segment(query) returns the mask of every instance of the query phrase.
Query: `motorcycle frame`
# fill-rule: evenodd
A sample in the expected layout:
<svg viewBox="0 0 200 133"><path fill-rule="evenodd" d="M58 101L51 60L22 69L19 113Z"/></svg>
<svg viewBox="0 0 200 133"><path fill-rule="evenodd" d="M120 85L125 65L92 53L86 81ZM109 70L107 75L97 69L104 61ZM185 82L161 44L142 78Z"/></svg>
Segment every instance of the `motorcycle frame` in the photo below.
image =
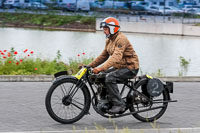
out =
<svg viewBox="0 0 200 133"><path fill-rule="evenodd" d="M112 116L108 116L103 114L97 110L96 105L94 105L93 100L96 96L95 91L89 78L88 79L89 74L89 70L87 67L87 70L85 74L79 80L74 76L68 75L67 71L57 72L59 73L54 74L55 79L56 78L53 82L54 83L56 83L63 79L68 78L72 78L78 80L77 84L76 82L76 87L82 88L80 87L86 86L86 87L88 90L90 97L92 100L91 102L93 106L94 110L102 116L107 118L111 117L112 118L116 118L125 116L139 113L143 112L160 108L164 107L166 106L160 106L156 107L133 112L121 114L115 114ZM128 80L128 82L121 83L119 84L123 84L122 91L121 89L120 95L122 96L123 93L126 87L126 86L130 89L125 98L129 95L131 91L136 91L143 95L142 93L137 90L137 89L140 85L143 82L147 82L149 77L147 76L145 77L143 76L142 75L138 81L132 81ZM169 93L173 93L173 83L171 82L166 82L165 89L167 89L168 95L169 96L168 99L170 100L166 101L162 101L161 103L168 102L177 102L177 100L171 100L170 95ZM92 97L88 88L87 83L88 83L92 92ZM159 102L158 100L157 104ZM150 100L149 98L148 100Z"/></svg>

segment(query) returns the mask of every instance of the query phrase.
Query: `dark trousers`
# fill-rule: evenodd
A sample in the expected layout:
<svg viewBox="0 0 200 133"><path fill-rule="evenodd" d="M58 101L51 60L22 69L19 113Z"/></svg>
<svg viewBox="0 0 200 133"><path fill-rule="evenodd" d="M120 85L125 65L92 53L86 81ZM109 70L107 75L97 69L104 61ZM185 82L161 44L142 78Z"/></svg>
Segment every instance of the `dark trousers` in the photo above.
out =
<svg viewBox="0 0 200 133"><path fill-rule="evenodd" d="M123 68L114 70L116 69L113 68L111 69L109 69L105 72L107 73L105 79L105 83L107 88L107 92L110 98L110 99L114 106L124 106L125 104L120 95L119 90L117 84L117 82L123 81L122 82L128 79L132 78L137 75L138 71L138 69L129 70L128 68Z"/></svg>

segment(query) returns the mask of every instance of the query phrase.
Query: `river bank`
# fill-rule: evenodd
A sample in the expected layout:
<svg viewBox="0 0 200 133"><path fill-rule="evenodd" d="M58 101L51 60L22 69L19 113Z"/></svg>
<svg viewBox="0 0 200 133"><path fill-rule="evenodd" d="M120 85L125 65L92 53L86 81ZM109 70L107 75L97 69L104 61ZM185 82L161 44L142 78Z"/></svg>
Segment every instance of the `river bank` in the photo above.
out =
<svg viewBox="0 0 200 133"><path fill-rule="evenodd" d="M6 13L1 12L0 15L0 27L12 27L25 28L29 28L47 30L68 31L94 32L100 30L99 25L103 18L100 18L84 16L78 15L70 16L51 14L39 14L17 13ZM120 21L121 31L126 32L133 33L152 34L169 35L190 36L195 36L199 37L200 35L200 26L197 25L199 24L194 24L172 23L162 23L140 22L127 22L122 20Z"/></svg>
<svg viewBox="0 0 200 133"><path fill-rule="evenodd" d="M95 28L96 18L94 17L90 17L84 16L84 17L79 15L73 16L67 16L51 14L44 14L46 15L40 14L36 14L18 13L0 13L0 27L11 27L30 28L38 29L53 30L76 31L94 32Z"/></svg>

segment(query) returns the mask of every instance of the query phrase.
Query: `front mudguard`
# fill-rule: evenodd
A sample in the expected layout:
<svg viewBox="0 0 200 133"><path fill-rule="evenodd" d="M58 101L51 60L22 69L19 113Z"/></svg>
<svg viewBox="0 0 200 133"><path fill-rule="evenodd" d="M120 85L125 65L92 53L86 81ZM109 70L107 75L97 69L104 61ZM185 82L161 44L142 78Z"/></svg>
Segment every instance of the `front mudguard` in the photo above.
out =
<svg viewBox="0 0 200 133"><path fill-rule="evenodd" d="M74 77L70 75L63 75L58 77L57 77L51 82L54 84L55 84L64 79L70 79L79 80Z"/></svg>
<svg viewBox="0 0 200 133"><path fill-rule="evenodd" d="M55 84L60 81L64 79L71 79L78 80L76 78L70 75L69 76L67 71L60 71L62 72L58 72L54 74L55 79L51 82L54 84Z"/></svg>

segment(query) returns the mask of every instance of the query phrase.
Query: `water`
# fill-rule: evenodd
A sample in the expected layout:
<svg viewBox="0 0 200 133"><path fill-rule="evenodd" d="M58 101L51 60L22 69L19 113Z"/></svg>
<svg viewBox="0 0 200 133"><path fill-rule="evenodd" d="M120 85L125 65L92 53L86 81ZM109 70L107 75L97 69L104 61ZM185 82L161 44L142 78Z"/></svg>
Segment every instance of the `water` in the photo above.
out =
<svg viewBox="0 0 200 133"><path fill-rule="evenodd" d="M95 57L99 55L103 49L105 45L105 36L103 32L99 31L95 33L82 32L60 31L51 31L37 30L17 28L0 28L0 50L10 50L11 47L13 47L18 51L21 56L25 56L23 52L26 49L33 50L36 57L40 57L44 59L53 59L56 57L56 53L59 49L62 55L62 59L64 62L68 62L69 58L74 58L78 59L84 56L93 56ZM177 36L161 35L143 34L125 33L128 38L132 44L139 57L140 65L142 72L150 74L155 73L160 69L162 74L166 76L178 76L179 71L181 70L179 57L182 56L187 60L191 59L187 73L188 76L200 76L200 51L200 37ZM87 55L82 55L83 51ZM80 53L80 57L76 56Z"/></svg>

